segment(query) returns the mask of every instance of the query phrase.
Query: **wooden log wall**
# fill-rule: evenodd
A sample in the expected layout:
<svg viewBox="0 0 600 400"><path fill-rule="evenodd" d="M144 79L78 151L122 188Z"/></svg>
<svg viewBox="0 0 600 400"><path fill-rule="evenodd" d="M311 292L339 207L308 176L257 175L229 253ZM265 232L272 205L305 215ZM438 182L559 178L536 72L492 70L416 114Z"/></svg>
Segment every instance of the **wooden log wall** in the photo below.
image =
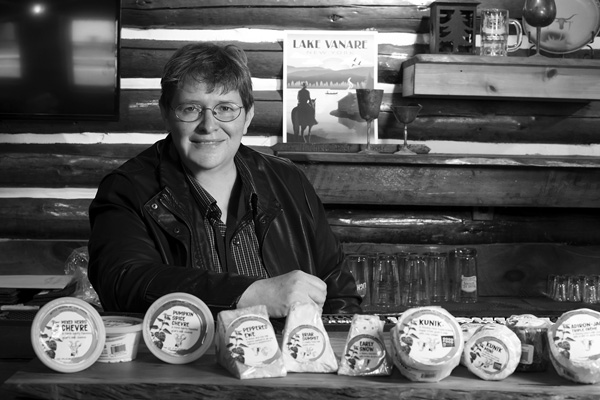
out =
<svg viewBox="0 0 600 400"><path fill-rule="evenodd" d="M324 2L317 0L280 1L276 0L122 0L121 82L120 119L115 122L0 120L0 253L5 256L0 263L0 274L60 270L69 251L86 243L89 233L87 210L101 176L165 135L158 108L160 69L175 49L191 41L213 41L237 44L247 52L255 86L256 115L244 143L269 152L282 152L282 115L283 31L287 29L322 30L358 30L373 29L379 32L379 86L385 90L384 104L378 122L382 139L399 139L401 132L388 107L402 99L401 63L415 54L428 53L430 0L341 0ZM364 191L372 198L340 201L347 189L325 169L310 173L316 161L300 162L324 199L333 228L345 244L372 243L424 246L451 245L502 246L490 254L502 254L502 258L486 256L487 260L504 272L519 267L522 246L506 252L516 244L540 243L585 254L585 270L594 269L597 253L592 250L600 243L599 190L595 180L598 168L595 158L545 175L543 184L560 192L562 183L582 179L586 202L564 199L553 205L535 197L510 207L498 207L505 198L479 188L483 195L475 204L457 200L474 189L463 176L481 174L481 166L469 167L470 161L455 159L468 165L459 172L450 159L411 169L414 189L428 181L429 188L413 199L415 191L399 191L395 201L384 204L378 201L380 186L365 184ZM411 139L438 149L437 153L472 153L474 148L496 149L499 144L518 154L552 155L556 147L564 150L567 163L569 154L597 155L600 142L600 101L582 102L480 101L437 98L419 100L424 107L411 129ZM512 17L520 19L523 0L480 0L480 6L508 8ZM545 248L525 262L536 278L550 263L548 254L555 254ZM489 284L489 294L533 293L520 287ZM432 201L442 195L435 192L435 179L452 181L445 190L455 193L442 202ZM507 169L504 179L524 188L531 182L515 178L519 172ZM567 56L575 58L599 58L598 53L586 48ZM510 56L527 56L528 44ZM407 167L392 164L386 168L402 170ZM331 186L339 189L338 198L330 193ZM554 266L563 271L571 261ZM556 160L560 167L566 160Z"/></svg>

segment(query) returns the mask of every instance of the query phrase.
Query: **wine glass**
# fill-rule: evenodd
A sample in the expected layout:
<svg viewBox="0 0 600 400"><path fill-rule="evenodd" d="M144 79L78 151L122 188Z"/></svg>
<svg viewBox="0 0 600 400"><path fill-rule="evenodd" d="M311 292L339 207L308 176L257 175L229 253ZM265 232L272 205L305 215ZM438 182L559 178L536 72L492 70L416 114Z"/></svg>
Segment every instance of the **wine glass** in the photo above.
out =
<svg viewBox="0 0 600 400"><path fill-rule="evenodd" d="M550 25L554 20L557 12L556 7L555 0L525 0L522 16L529 25L536 28L536 52L533 56L541 56L540 51L541 28Z"/></svg>
<svg viewBox="0 0 600 400"><path fill-rule="evenodd" d="M392 110L395 117L398 121L404 125L404 143L400 147L394 154L417 154L408 148L407 142L408 128L408 124L412 123L416 118L422 108L421 104L412 103L407 105L392 106Z"/></svg>
<svg viewBox="0 0 600 400"><path fill-rule="evenodd" d="M373 129L373 120L378 118L383 95L383 89L356 89L357 98L359 113L362 119L366 120L367 124L367 144L364 150L359 151L359 153L368 154L375 154L379 152L370 148L370 139Z"/></svg>

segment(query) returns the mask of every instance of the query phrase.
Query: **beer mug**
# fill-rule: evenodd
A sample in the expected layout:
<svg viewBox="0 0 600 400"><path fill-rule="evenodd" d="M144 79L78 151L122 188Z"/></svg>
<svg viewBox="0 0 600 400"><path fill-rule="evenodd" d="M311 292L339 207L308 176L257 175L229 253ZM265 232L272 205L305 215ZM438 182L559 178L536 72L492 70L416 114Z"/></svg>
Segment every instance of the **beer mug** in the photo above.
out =
<svg viewBox="0 0 600 400"><path fill-rule="evenodd" d="M521 25L517 20L509 18L509 11L505 9L490 8L481 10L481 27L480 31L481 37L480 55L485 56L507 56L508 52L516 51L520 46L522 42L523 30ZM510 24L514 25L517 33L517 44L508 46L509 28Z"/></svg>

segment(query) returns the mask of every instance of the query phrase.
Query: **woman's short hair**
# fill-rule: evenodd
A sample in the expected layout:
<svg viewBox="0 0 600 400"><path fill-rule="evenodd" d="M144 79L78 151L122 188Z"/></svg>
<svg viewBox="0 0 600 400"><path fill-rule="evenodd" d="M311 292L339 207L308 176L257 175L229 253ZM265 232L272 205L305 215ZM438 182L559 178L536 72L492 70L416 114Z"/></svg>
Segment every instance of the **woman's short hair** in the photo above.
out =
<svg viewBox="0 0 600 400"><path fill-rule="evenodd" d="M182 47L174 53L164 67L161 82L162 91L160 101L161 106L168 110L176 89L181 88L185 83L187 79L192 79L207 86L208 93L217 90L225 93L237 90L241 97L244 109L249 110L254 104L252 89L251 73L247 65L247 57L243 50L234 45L220 46L210 43L193 43Z"/></svg>

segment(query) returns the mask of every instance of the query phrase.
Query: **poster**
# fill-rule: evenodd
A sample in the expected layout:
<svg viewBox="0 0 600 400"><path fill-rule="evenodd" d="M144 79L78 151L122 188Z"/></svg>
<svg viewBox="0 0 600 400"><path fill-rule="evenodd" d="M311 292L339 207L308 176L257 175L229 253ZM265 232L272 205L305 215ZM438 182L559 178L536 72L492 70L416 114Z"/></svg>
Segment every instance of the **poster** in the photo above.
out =
<svg viewBox="0 0 600 400"><path fill-rule="evenodd" d="M356 101L356 88L373 88L377 80L377 54L376 31L286 31L284 41L283 92L283 142L288 143L296 142L305 143L365 143L367 126L365 121L360 118Z"/></svg>

